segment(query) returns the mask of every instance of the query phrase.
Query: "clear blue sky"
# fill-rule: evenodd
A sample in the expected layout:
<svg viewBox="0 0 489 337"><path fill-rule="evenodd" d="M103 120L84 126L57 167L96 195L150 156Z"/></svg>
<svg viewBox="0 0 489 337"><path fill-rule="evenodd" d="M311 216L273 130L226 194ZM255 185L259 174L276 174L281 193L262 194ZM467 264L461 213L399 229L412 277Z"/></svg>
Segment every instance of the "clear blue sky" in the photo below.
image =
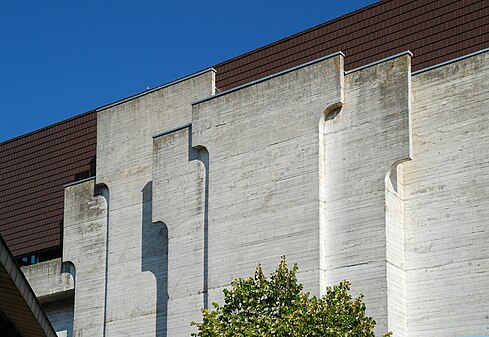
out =
<svg viewBox="0 0 489 337"><path fill-rule="evenodd" d="M69 1L63 0L25 0L21 1L1 1L0 11L0 142L15 137L158 85L202 69L375 2L371 0L333 1L326 0L236 1L215 1L123 0L112 1L100 0Z"/></svg>

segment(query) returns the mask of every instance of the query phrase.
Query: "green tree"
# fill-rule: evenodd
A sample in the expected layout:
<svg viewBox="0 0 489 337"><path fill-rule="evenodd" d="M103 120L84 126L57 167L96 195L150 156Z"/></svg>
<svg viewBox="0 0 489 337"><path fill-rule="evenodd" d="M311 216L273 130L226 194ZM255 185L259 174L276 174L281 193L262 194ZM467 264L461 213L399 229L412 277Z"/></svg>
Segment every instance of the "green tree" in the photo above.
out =
<svg viewBox="0 0 489 337"><path fill-rule="evenodd" d="M198 333L193 333L192 336L213 337L233 337L237 336L256 337L254 336L307 337L375 337L373 330L376 323L373 318L366 316L365 312L366 308L362 296L354 298L349 294L350 284L347 280L328 288L324 297L318 298L302 291L303 287L297 280L296 273L298 269L297 264L289 271L285 258L283 257L276 271L271 274L269 280L265 277L259 264L256 269L254 278L232 280L232 290L224 290L224 306L215 303L213 312L202 308L203 318L203 323L192 322L198 329ZM383 336L392 335L388 333Z"/></svg>

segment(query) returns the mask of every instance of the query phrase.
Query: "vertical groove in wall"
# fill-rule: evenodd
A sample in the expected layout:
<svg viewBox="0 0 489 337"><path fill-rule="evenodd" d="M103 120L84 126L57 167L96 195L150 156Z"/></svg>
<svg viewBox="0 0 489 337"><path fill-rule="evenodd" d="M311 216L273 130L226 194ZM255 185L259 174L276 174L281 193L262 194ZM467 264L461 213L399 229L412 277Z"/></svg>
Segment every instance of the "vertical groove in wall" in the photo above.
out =
<svg viewBox="0 0 489 337"><path fill-rule="evenodd" d="M106 203L106 218L105 249L105 269L104 280L105 284L104 289L104 305L103 320L104 318L103 325L103 337L107 336L106 335L107 309L108 284L108 270L109 238L109 229L110 199L110 192L107 186L103 184L98 184L100 185L96 185L96 194L101 196L105 199Z"/></svg>
<svg viewBox="0 0 489 337"><path fill-rule="evenodd" d="M203 269L204 273L203 278L203 290L204 300L203 307L208 310L209 306L209 274L208 276L209 268L209 163L210 165L209 156L209 152L205 149L200 148L199 151L199 159L202 163L204 167L205 174L204 179L205 179L204 186L205 191L204 192L204 244L203 265Z"/></svg>
<svg viewBox="0 0 489 337"><path fill-rule="evenodd" d="M204 209L203 214L203 276L203 308L208 309L209 307L209 274L208 276L209 268L209 164L210 164L208 151L204 146L192 147L192 126L190 125L188 131L189 143L189 161L197 160L202 164L203 168L204 191L203 196Z"/></svg>

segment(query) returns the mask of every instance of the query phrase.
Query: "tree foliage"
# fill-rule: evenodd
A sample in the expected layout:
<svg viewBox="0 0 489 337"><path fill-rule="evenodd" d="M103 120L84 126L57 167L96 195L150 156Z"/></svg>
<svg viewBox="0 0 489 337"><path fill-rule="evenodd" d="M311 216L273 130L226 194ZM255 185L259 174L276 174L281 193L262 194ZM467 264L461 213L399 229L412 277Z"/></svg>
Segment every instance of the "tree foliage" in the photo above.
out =
<svg viewBox="0 0 489 337"><path fill-rule="evenodd" d="M271 274L269 280L265 276L259 264L256 269L254 278L242 279L234 279L230 290L224 289L224 306L215 303L213 312L202 308L203 318L203 323L192 322L198 329L198 333L193 333L192 336L213 337L255 336L308 337L376 337L373 331L375 324L374 319L365 315L366 306L363 301L363 296L354 299L349 293L351 284L346 280L332 287L328 287L324 296L318 298L302 291L304 287L297 281L296 274L298 268L295 264L292 269L288 269L285 257L283 257L276 271Z"/></svg>

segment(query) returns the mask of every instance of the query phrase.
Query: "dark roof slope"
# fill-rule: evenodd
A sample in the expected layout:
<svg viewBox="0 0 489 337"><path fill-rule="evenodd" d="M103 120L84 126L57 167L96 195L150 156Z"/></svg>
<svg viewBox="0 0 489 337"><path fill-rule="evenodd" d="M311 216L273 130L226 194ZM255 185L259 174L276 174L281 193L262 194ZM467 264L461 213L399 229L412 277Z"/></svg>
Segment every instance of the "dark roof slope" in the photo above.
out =
<svg viewBox="0 0 489 337"><path fill-rule="evenodd" d="M88 112L28 134L5 142L0 145L0 232L15 256L20 256L45 250L50 250L61 246L61 228L63 216L64 198L63 184L88 177L94 173L96 146L96 113Z"/></svg>
<svg viewBox="0 0 489 337"><path fill-rule="evenodd" d="M213 66L217 71L217 87L221 90L226 90L338 51L345 52L345 68L349 70L410 49L414 55L412 62L413 70L418 70L489 47L489 0L384 0L294 35ZM0 144L0 231L16 256L61 246L61 224L63 212L63 184L94 174L94 159L96 148L96 112L92 111L54 125Z"/></svg>
<svg viewBox="0 0 489 337"><path fill-rule="evenodd" d="M344 67L348 70L409 50L414 54L412 66L414 71L483 49L489 46L489 3L484 0L387 0L376 3L260 48L213 66L217 71L217 87L224 90L258 79L341 50L346 55Z"/></svg>
<svg viewBox="0 0 489 337"><path fill-rule="evenodd" d="M56 337L56 334L47 317L41 307L36 297L24 275L18 266L10 252L6 246L0 235L0 310L15 327L19 331L22 336L37 337Z"/></svg>

